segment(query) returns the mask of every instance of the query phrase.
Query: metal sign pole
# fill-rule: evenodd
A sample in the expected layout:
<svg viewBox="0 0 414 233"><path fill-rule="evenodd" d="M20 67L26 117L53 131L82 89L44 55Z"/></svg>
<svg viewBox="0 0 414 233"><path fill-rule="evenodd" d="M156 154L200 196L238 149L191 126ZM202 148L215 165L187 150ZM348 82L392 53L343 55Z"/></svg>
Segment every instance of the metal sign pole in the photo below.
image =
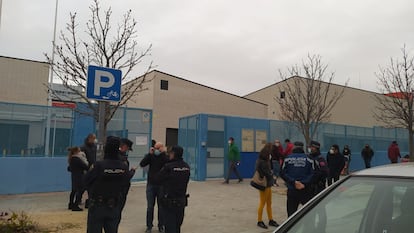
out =
<svg viewBox="0 0 414 233"><path fill-rule="evenodd" d="M99 113L98 120L99 124L97 152L97 160L103 160L104 156L104 149L105 137L106 133L105 124L106 106L110 106L109 101L115 102L119 102L121 100L122 70L113 69L105 67L100 67L89 65L88 68L88 75L86 88L86 92L87 98L96 100L98 101Z"/></svg>
<svg viewBox="0 0 414 233"><path fill-rule="evenodd" d="M105 105L106 105L105 101L98 101L99 105L99 126L98 137L97 160L103 160L104 156L104 152L103 150L105 138Z"/></svg>

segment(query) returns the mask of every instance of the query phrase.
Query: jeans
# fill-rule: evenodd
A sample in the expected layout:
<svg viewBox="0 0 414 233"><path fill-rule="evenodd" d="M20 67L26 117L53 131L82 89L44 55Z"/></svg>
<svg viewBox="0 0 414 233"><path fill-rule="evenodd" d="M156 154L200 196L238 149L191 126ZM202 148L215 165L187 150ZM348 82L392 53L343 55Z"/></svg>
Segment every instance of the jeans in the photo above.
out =
<svg viewBox="0 0 414 233"><path fill-rule="evenodd" d="M161 205L160 202L161 197L160 194L160 186L157 185L147 184L146 192L147 200L147 215L146 222L147 228L148 228L152 229L153 225L154 211L155 202L157 201L158 213L158 227L160 227L164 226L164 218Z"/></svg>
<svg viewBox="0 0 414 233"><path fill-rule="evenodd" d="M364 159L365 167L367 168L371 168L371 158L362 158Z"/></svg>
<svg viewBox="0 0 414 233"><path fill-rule="evenodd" d="M184 213L185 207L181 207L169 208L167 207L163 209L163 210L165 214L165 220L166 218L165 227L165 233L180 233L181 231L181 226L183 222L184 218Z"/></svg>
<svg viewBox="0 0 414 233"><path fill-rule="evenodd" d="M278 160L272 160L273 168L273 174L274 176L279 177L280 171L281 169L280 164Z"/></svg>
<svg viewBox="0 0 414 233"><path fill-rule="evenodd" d="M228 173L226 178L226 182L228 183L231 175L233 171L238 178L240 182L241 180L242 182L242 179L237 169L237 165L236 163L238 162L233 161L229 161L229 166Z"/></svg>
<svg viewBox="0 0 414 233"><path fill-rule="evenodd" d="M101 206L93 205L88 209L87 226L87 233L102 233L102 229L104 229L105 233L117 233L120 220L121 216L120 215L121 211L120 210L120 206L118 205L115 207Z"/></svg>

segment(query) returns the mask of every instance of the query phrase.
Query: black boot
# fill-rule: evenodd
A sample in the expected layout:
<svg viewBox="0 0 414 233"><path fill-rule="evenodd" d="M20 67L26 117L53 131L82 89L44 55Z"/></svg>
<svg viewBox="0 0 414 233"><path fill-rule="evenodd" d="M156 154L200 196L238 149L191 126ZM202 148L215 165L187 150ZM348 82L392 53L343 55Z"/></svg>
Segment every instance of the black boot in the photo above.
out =
<svg viewBox="0 0 414 233"><path fill-rule="evenodd" d="M272 220L269 221L269 226L278 227L279 225L276 221Z"/></svg>
<svg viewBox="0 0 414 233"><path fill-rule="evenodd" d="M261 221L257 223L257 226L264 229L268 229L268 227L263 223L265 222Z"/></svg>
<svg viewBox="0 0 414 233"><path fill-rule="evenodd" d="M77 205L73 205L72 210L73 211L83 211L83 209L82 209Z"/></svg>
<svg viewBox="0 0 414 233"><path fill-rule="evenodd" d="M85 208L88 209L89 207L89 199L86 199L85 204Z"/></svg>
<svg viewBox="0 0 414 233"><path fill-rule="evenodd" d="M73 204L74 203L69 203L68 206L68 210L72 210Z"/></svg>

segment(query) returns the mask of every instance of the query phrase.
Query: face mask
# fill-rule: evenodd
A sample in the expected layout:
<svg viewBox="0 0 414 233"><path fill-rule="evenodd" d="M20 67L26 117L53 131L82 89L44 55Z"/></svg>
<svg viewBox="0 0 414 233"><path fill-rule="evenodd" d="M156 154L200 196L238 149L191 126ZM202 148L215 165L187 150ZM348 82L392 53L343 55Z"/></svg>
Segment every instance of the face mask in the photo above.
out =
<svg viewBox="0 0 414 233"><path fill-rule="evenodd" d="M161 151L159 150L155 150L154 153L157 157L158 156L161 154Z"/></svg>
<svg viewBox="0 0 414 233"><path fill-rule="evenodd" d="M280 145L280 143L275 143L275 146L279 147Z"/></svg>
<svg viewBox="0 0 414 233"><path fill-rule="evenodd" d="M332 148L330 151L330 154L334 154L334 150Z"/></svg>
<svg viewBox="0 0 414 233"><path fill-rule="evenodd" d="M229 141L228 140L228 144L231 144L233 142Z"/></svg>
<svg viewBox="0 0 414 233"><path fill-rule="evenodd" d="M311 153L312 151L312 149L310 148L308 148L308 153Z"/></svg>

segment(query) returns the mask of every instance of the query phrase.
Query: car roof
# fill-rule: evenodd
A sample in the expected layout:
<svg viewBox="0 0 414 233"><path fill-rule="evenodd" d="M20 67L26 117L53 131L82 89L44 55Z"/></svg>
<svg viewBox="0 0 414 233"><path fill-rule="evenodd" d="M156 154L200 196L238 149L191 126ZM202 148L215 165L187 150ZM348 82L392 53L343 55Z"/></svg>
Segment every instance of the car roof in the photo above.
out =
<svg viewBox="0 0 414 233"><path fill-rule="evenodd" d="M399 163L395 164L392 164L381 166L371 168L359 171L352 174L352 176L376 176L397 177L401 177L414 178L414 163Z"/></svg>

